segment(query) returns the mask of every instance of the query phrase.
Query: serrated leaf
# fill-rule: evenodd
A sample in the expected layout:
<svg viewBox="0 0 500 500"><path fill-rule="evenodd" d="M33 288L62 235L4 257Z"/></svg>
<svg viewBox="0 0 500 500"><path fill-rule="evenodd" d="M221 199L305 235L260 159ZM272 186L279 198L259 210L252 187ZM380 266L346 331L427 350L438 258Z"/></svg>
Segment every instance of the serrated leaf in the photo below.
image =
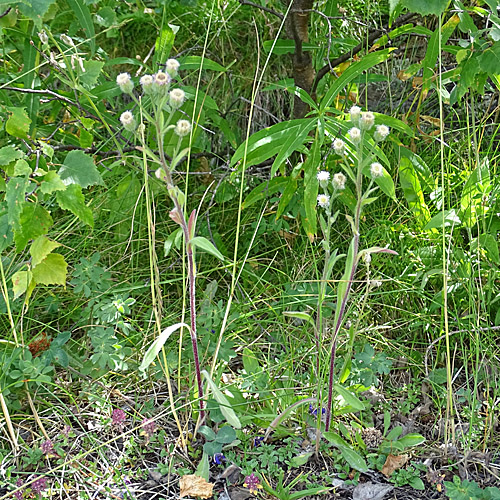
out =
<svg viewBox="0 0 500 500"><path fill-rule="evenodd" d="M66 185L62 181L59 175L54 171L48 171L43 178L43 180L40 185L39 189L41 193L47 194L51 194L57 191L63 191L66 189Z"/></svg>
<svg viewBox="0 0 500 500"><path fill-rule="evenodd" d="M183 327L190 328L187 324L181 322L170 326L163 330L156 340L151 344L151 345L144 356L143 360L139 368L140 371L145 371L149 367L163 347L163 346L168 339L174 332Z"/></svg>
<svg viewBox="0 0 500 500"><path fill-rule="evenodd" d="M62 255L51 253L41 262L37 266L32 269L33 277L37 283L47 285L53 285L53 284L65 286L67 274L67 263Z"/></svg>
<svg viewBox="0 0 500 500"><path fill-rule="evenodd" d="M14 300L16 299L26 292L27 289L32 280L32 273L29 271L20 271L15 273L12 277L13 290L14 294Z"/></svg>
<svg viewBox="0 0 500 500"><path fill-rule="evenodd" d="M11 135L17 138L28 139L28 134L30 126L32 120L28 116L24 107L23 108L17 107L7 107L6 109L10 114L5 126L6 131Z"/></svg>
<svg viewBox="0 0 500 500"><path fill-rule="evenodd" d="M24 202L22 211L19 220L19 224L14 233L14 239L17 251L24 249L28 241L42 235L47 234L49 229L53 223L53 220L48 211L43 207L37 203Z"/></svg>
<svg viewBox="0 0 500 500"><path fill-rule="evenodd" d="M19 228L19 223L20 215L24 206L25 193L29 182L29 179L25 177L21 178L13 177L7 182L5 199L7 203L7 212L10 226L15 229Z"/></svg>
<svg viewBox="0 0 500 500"><path fill-rule="evenodd" d="M85 198L82 192L81 186L77 184L69 184L64 191L58 191L56 194L56 198L57 202L62 209L70 211L83 222L93 228L93 217L92 210L85 205Z"/></svg>
<svg viewBox="0 0 500 500"><path fill-rule="evenodd" d="M199 236L190 239L189 243L199 249L207 252L219 259L224 262L225 258L220 252L208 239L204 237Z"/></svg>
<svg viewBox="0 0 500 500"><path fill-rule="evenodd" d="M211 378L209 374L205 369L201 373L205 377L216 400L219 403L221 411L229 425L236 429L241 429L241 423L226 397L220 390Z"/></svg>
<svg viewBox="0 0 500 500"><path fill-rule="evenodd" d="M9 219L8 214L3 214L5 215L0 216L0 253L5 249L12 243L13 239L13 233L11 228L9 225Z"/></svg>
<svg viewBox="0 0 500 500"><path fill-rule="evenodd" d="M30 253L32 257L32 266L35 267L42 261L44 260L46 256L50 254L53 250L62 244L53 241L44 236L40 236L34 240L30 248Z"/></svg>
<svg viewBox="0 0 500 500"><path fill-rule="evenodd" d="M8 165L12 162L16 160L24 157L24 153L12 146L6 146L0 149L0 165Z"/></svg>
<svg viewBox="0 0 500 500"><path fill-rule="evenodd" d="M90 60L83 63L85 70L85 72L80 73L79 78L80 82L86 86L87 88L91 89L97 84L98 78L101 73L104 63L100 61Z"/></svg>
<svg viewBox="0 0 500 500"><path fill-rule="evenodd" d="M20 160L17 160L14 166L14 176L18 177L23 176L27 176L31 174L32 170L27 161L23 159L18 159Z"/></svg>
<svg viewBox="0 0 500 500"><path fill-rule="evenodd" d="M58 173L60 177L65 185L73 184L77 184L84 188L93 185L99 184L103 185L104 183L96 167L92 157L79 150L75 150L68 153L63 164Z"/></svg>
<svg viewBox="0 0 500 500"><path fill-rule="evenodd" d="M405 7L411 12L415 12L419 14L424 16L429 15L434 15L438 16L442 14L446 8L449 0L401 0L401 4Z"/></svg>

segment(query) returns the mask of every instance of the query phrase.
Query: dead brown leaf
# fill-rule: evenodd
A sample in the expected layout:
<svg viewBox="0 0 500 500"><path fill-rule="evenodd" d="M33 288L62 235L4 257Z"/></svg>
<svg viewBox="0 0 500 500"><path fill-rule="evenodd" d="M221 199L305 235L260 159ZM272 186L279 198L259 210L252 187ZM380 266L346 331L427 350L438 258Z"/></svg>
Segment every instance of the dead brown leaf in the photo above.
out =
<svg viewBox="0 0 500 500"><path fill-rule="evenodd" d="M213 497L213 484L208 482L203 478L196 475L186 475L180 478L180 498L188 496L201 498L202 499L207 499Z"/></svg>
<svg viewBox="0 0 500 500"><path fill-rule="evenodd" d="M389 454L385 462L381 472L387 477L391 476L395 471L401 468L406 464L409 459L409 457L407 454L394 456L396 455Z"/></svg>

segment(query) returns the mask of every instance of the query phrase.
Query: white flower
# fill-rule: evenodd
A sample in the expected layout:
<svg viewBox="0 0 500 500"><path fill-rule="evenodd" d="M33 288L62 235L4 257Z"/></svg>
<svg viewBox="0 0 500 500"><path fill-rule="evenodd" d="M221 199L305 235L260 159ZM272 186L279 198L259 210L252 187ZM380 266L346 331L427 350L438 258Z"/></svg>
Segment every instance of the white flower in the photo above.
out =
<svg viewBox="0 0 500 500"><path fill-rule="evenodd" d="M362 112L359 124L361 129L364 130L369 130L373 127L374 123L375 117L372 112Z"/></svg>
<svg viewBox="0 0 500 500"><path fill-rule="evenodd" d="M176 125L175 129L175 133L180 137L188 136L191 130L191 125L189 121L185 120L179 120Z"/></svg>
<svg viewBox="0 0 500 500"><path fill-rule="evenodd" d="M383 176L384 172L384 168L383 167L380 163L376 162L374 162L373 164L372 162L370 169L370 173L373 178L375 178Z"/></svg>
<svg viewBox="0 0 500 500"><path fill-rule="evenodd" d="M179 89L173 89L169 94L169 103L172 108L177 109L181 107L185 100L185 93L183 90Z"/></svg>
<svg viewBox="0 0 500 500"><path fill-rule="evenodd" d="M324 208L328 208L330 203L330 198L328 195L324 194L319 194L317 197L317 202L320 207Z"/></svg>
<svg viewBox="0 0 500 500"><path fill-rule="evenodd" d="M332 183L335 189L340 191L345 189L346 178L344 174L340 173L336 173L333 177Z"/></svg>
<svg viewBox="0 0 500 500"><path fill-rule="evenodd" d="M364 253L362 257L363 261L366 265L369 265L371 262L372 258L370 253Z"/></svg>
<svg viewBox="0 0 500 500"><path fill-rule="evenodd" d="M42 31L38 33L39 38L42 44L44 45L48 43L48 36L45 31L46 30L42 30Z"/></svg>
<svg viewBox="0 0 500 500"><path fill-rule="evenodd" d="M83 73L86 71L83 63L83 59L75 54L72 54L70 60L72 69L75 70L76 66L76 64L78 64L82 73Z"/></svg>
<svg viewBox="0 0 500 500"><path fill-rule="evenodd" d="M168 59L166 63L166 72L172 77L173 77L177 76L178 70L180 66L180 63L175 59Z"/></svg>
<svg viewBox="0 0 500 500"><path fill-rule="evenodd" d="M153 88L153 83L154 81L153 76L146 74L147 75L143 75L140 79L140 83L145 94L149 94L152 92Z"/></svg>
<svg viewBox="0 0 500 500"><path fill-rule="evenodd" d="M165 95L171 80L171 76L164 72L160 71L154 75L154 80L153 87L156 92L160 95Z"/></svg>
<svg viewBox="0 0 500 500"><path fill-rule="evenodd" d="M343 140L338 138L336 138L333 143L333 147L335 151L335 153L339 155L343 155L345 151L345 144Z"/></svg>
<svg viewBox="0 0 500 500"><path fill-rule="evenodd" d="M385 125L378 125L374 134L374 139L379 142L385 140L385 138L389 135L390 131L389 127Z"/></svg>
<svg viewBox="0 0 500 500"><path fill-rule="evenodd" d="M359 128L354 127L350 129L348 133L351 140L355 145L358 145L360 143L361 139L361 132Z"/></svg>
<svg viewBox="0 0 500 500"><path fill-rule="evenodd" d="M317 174L317 180L320 182L328 181L330 177L330 173L327 171L319 171Z"/></svg>
<svg viewBox="0 0 500 500"><path fill-rule="evenodd" d="M371 280L370 283L371 286L375 288L378 288L382 286L383 282L380 280Z"/></svg>
<svg viewBox="0 0 500 500"><path fill-rule="evenodd" d="M116 81L117 85L120 87L121 91L127 94L131 94L133 89L134 85L133 81L132 81L129 73L121 73L117 76Z"/></svg>
<svg viewBox="0 0 500 500"><path fill-rule="evenodd" d="M133 115L130 111L126 111L120 115L120 121L125 129L128 131L134 131L136 127L136 121Z"/></svg>
<svg viewBox="0 0 500 500"><path fill-rule="evenodd" d="M350 110L350 117L352 122L357 126L361 115L361 108L355 105L356 106L352 106Z"/></svg>
<svg viewBox="0 0 500 500"><path fill-rule="evenodd" d="M72 39L72 38L65 34L61 34L60 37L61 40L67 45L72 46L70 47L75 47L75 45Z"/></svg>

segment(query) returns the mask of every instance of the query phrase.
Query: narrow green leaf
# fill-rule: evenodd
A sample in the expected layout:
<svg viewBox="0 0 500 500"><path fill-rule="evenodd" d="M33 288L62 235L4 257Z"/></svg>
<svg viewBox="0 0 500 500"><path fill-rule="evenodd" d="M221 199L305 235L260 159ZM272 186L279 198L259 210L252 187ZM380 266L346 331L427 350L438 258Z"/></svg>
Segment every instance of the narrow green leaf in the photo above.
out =
<svg viewBox="0 0 500 500"><path fill-rule="evenodd" d="M95 34L94 25L90 13L89 9L84 1L85 0L66 0L70 8L77 18L86 38L90 45L91 52L91 56L95 55L96 47Z"/></svg>
<svg viewBox="0 0 500 500"><path fill-rule="evenodd" d="M400 184L403 190L404 196L410 208L421 226L424 226L430 220L430 212L425 202L423 193L419 179L412 164L408 158L402 157L400 162L399 173Z"/></svg>
<svg viewBox="0 0 500 500"><path fill-rule="evenodd" d="M226 72L226 69L218 63L210 59L199 56L192 55L180 59L181 67L183 70L192 69L197 69L210 70L222 72Z"/></svg>
<svg viewBox="0 0 500 500"><path fill-rule="evenodd" d="M269 181L265 181L251 191L247 196L244 201L242 205L242 209L247 208L257 202L263 200L267 196L273 195L277 192L283 191L286 187L289 181L288 177L275 177Z"/></svg>
<svg viewBox="0 0 500 500"><path fill-rule="evenodd" d="M346 389L338 384L335 384L334 387L335 391L344 399L347 404L355 409L360 411L365 409L365 406L363 402L359 400L356 396Z"/></svg>
<svg viewBox="0 0 500 500"><path fill-rule="evenodd" d="M208 482L209 480L209 462L207 453L203 453L202 458L199 463L196 470L196 476L200 477L204 479Z"/></svg>
<svg viewBox="0 0 500 500"><path fill-rule="evenodd" d="M398 439L397 443L403 447L402 449L404 449L412 447L417 446L425 442L427 440L422 435L415 433L409 433L399 439Z"/></svg>
<svg viewBox="0 0 500 500"><path fill-rule="evenodd" d="M461 221L454 209L444 211L444 218L443 216L443 212L440 212L436 215L428 222L424 228L426 230L443 228L443 224L446 227L453 226L458 227L461 225Z"/></svg>
<svg viewBox="0 0 500 500"><path fill-rule="evenodd" d="M198 236L193 238L188 242L193 245L199 249L207 252L224 262L225 258L215 246L205 237Z"/></svg>
<svg viewBox="0 0 500 500"><path fill-rule="evenodd" d="M206 370L204 370L201 372L206 379L215 399L219 403L221 411L229 425L236 429L241 429L241 423L226 397L220 390L211 378L209 374Z"/></svg>

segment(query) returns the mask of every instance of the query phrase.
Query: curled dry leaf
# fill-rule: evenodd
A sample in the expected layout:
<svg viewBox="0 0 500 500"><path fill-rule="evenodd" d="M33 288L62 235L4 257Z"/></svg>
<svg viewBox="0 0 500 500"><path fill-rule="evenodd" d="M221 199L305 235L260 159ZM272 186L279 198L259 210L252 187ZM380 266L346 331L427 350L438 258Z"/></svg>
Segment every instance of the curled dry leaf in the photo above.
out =
<svg viewBox="0 0 500 500"><path fill-rule="evenodd" d="M410 457L406 454L400 455L394 456L396 455L389 454L386 460L381 472L387 477L391 476L395 471L403 467L407 462Z"/></svg>
<svg viewBox="0 0 500 500"><path fill-rule="evenodd" d="M208 482L203 478L196 475L186 475L180 478L180 497L195 497L203 499L207 499L213 497L213 484Z"/></svg>

